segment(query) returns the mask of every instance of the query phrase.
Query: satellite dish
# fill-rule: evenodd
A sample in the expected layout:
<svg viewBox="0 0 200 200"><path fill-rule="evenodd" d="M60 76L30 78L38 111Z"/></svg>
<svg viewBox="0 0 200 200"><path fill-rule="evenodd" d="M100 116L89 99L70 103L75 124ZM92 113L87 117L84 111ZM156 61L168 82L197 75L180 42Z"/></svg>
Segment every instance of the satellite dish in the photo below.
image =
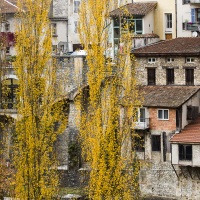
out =
<svg viewBox="0 0 200 200"><path fill-rule="evenodd" d="M192 33L192 37L197 37L198 35L198 33L196 31Z"/></svg>

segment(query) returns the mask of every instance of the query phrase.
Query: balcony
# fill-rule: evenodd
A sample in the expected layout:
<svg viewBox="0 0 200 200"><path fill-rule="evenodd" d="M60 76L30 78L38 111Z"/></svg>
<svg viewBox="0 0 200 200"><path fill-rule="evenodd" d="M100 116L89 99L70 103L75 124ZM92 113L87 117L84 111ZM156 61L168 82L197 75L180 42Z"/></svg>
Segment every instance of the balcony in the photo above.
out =
<svg viewBox="0 0 200 200"><path fill-rule="evenodd" d="M183 30L198 31L200 31L200 23L185 22L183 24Z"/></svg>
<svg viewBox="0 0 200 200"><path fill-rule="evenodd" d="M139 130L144 130L149 128L149 118L140 118L140 120L134 123L134 124L133 128Z"/></svg>
<svg viewBox="0 0 200 200"><path fill-rule="evenodd" d="M190 3L200 3L200 0L190 0Z"/></svg>

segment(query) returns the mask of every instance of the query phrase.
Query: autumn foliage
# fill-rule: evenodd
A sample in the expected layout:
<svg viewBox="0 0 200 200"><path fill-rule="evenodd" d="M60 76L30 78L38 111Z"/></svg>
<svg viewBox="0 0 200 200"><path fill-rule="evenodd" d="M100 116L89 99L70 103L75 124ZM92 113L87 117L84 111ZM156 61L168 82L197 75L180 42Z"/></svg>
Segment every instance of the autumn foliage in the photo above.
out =
<svg viewBox="0 0 200 200"><path fill-rule="evenodd" d="M79 122L80 128L80 139L82 146L83 159L89 166L89 177L88 194L91 199L123 199L130 200L139 198L139 186L138 182L139 162L134 151L131 148L133 143L131 129L134 126L133 119L136 114L136 108L141 104L138 98L137 85L137 81L135 75L135 66L134 57L130 55L131 41L131 36L128 30L121 36L120 43L123 43L123 52L119 52L116 57L111 59L106 57L106 50L110 47L109 40L109 28L111 25L111 20L109 17L109 13L114 6L113 1L107 0L83 0L80 9L80 23L79 30L81 41L87 53L86 59L88 64L88 77L89 93L86 98L84 91L77 101L77 105L80 110L80 118Z"/></svg>

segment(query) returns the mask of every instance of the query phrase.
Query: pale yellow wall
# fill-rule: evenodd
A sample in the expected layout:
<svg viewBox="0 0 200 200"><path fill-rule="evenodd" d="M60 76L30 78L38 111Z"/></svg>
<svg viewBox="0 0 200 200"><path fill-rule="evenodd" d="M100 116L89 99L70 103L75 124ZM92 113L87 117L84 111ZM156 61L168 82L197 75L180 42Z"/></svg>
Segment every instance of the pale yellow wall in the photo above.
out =
<svg viewBox="0 0 200 200"><path fill-rule="evenodd" d="M175 4L175 0L157 0L157 6L155 10L155 29L154 27L155 32L154 33L158 34L160 37L160 39L165 39L165 13L172 13L172 37L175 38L176 36L176 23ZM153 2L150 0L134 0L134 2L147 2L149 1Z"/></svg>

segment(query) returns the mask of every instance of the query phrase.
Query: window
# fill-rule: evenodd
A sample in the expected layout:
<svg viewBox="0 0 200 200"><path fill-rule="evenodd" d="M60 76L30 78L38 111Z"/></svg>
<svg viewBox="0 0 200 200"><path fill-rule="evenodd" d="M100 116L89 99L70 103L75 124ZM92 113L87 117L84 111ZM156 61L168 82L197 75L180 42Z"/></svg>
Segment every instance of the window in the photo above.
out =
<svg viewBox="0 0 200 200"><path fill-rule="evenodd" d="M172 57L166 59L167 63L169 63L174 62L174 58L170 58Z"/></svg>
<svg viewBox="0 0 200 200"><path fill-rule="evenodd" d="M155 63L156 62L156 58L148 58L148 63Z"/></svg>
<svg viewBox="0 0 200 200"><path fill-rule="evenodd" d="M190 3L190 0L183 0L183 4L187 4Z"/></svg>
<svg viewBox="0 0 200 200"><path fill-rule="evenodd" d="M191 22L194 23L200 22L200 8L192 8L191 11ZM198 31L196 29L194 30L193 28L193 31Z"/></svg>
<svg viewBox="0 0 200 200"><path fill-rule="evenodd" d="M175 84L174 83L174 69L172 68L167 68L166 71L166 84L169 85Z"/></svg>
<svg viewBox="0 0 200 200"><path fill-rule="evenodd" d="M158 119L161 120L168 120L169 118L169 110L167 109L158 109Z"/></svg>
<svg viewBox="0 0 200 200"><path fill-rule="evenodd" d="M78 13L79 11L80 1L74 1L74 13Z"/></svg>
<svg viewBox="0 0 200 200"><path fill-rule="evenodd" d="M144 152L145 148L145 143L144 136L142 135L138 135L134 137L133 140L133 148L132 146L133 150L140 152Z"/></svg>
<svg viewBox="0 0 200 200"><path fill-rule="evenodd" d="M186 85L194 85L194 69L185 69L185 77Z"/></svg>
<svg viewBox="0 0 200 200"><path fill-rule="evenodd" d="M183 144L179 145L179 160L192 160L192 145L188 145Z"/></svg>
<svg viewBox="0 0 200 200"><path fill-rule="evenodd" d="M6 47L6 54L10 54L10 47Z"/></svg>
<svg viewBox="0 0 200 200"><path fill-rule="evenodd" d="M194 61L194 58L190 57L186 57L186 63L194 63L195 59Z"/></svg>
<svg viewBox="0 0 200 200"><path fill-rule="evenodd" d="M52 45L52 51L53 53L57 53L57 45Z"/></svg>
<svg viewBox="0 0 200 200"><path fill-rule="evenodd" d="M156 73L155 75L156 71L155 68L148 68L147 71L148 86L149 85L155 85L156 83L156 77L155 79Z"/></svg>
<svg viewBox="0 0 200 200"><path fill-rule="evenodd" d="M187 106L187 120L193 120L197 118L198 118L199 110L198 106Z"/></svg>
<svg viewBox="0 0 200 200"><path fill-rule="evenodd" d="M57 24L56 23L52 23L51 26L51 30L52 36L56 36L57 34Z"/></svg>
<svg viewBox="0 0 200 200"><path fill-rule="evenodd" d="M77 33L78 33L78 21L74 21L74 32Z"/></svg>
<svg viewBox="0 0 200 200"><path fill-rule="evenodd" d="M165 31L168 32L172 32L172 13L167 13L165 14L166 16L166 27Z"/></svg>
<svg viewBox="0 0 200 200"><path fill-rule="evenodd" d="M151 135L152 149L152 151L160 151L161 149L161 139L160 135Z"/></svg>
<svg viewBox="0 0 200 200"><path fill-rule="evenodd" d="M10 30L10 24L9 23L5 23L5 32L9 32Z"/></svg>
<svg viewBox="0 0 200 200"><path fill-rule="evenodd" d="M143 26L142 17L135 17L132 19L127 19L128 26L128 30L132 33L137 34L142 34L143 30Z"/></svg>
<svg viewBox="0 0 200 200"><path fill-rule="evenodd" d="M2 84L6 89L2 92L1 96L2 102L1 106L3 107L1 108L6 108L11 109L15 106L16 102L16 92L18 85L18 83L16 79L7 79L3 81Z"/></svg>

